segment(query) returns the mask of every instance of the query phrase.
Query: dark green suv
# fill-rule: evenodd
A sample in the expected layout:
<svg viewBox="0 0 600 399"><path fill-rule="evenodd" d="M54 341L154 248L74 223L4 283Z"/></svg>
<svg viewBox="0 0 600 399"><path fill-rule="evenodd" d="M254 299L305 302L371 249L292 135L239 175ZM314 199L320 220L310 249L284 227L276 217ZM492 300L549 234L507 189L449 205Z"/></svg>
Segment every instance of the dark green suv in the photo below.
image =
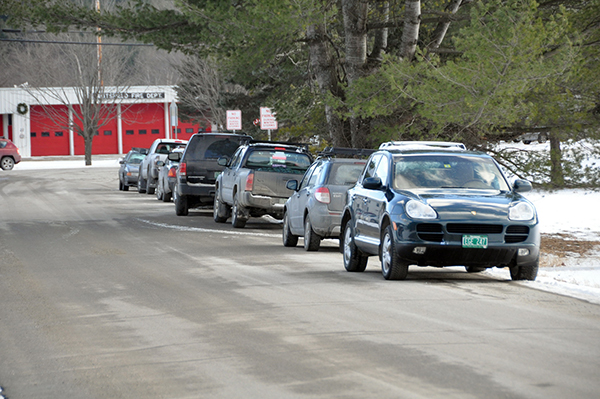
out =
<svg viewBox="0 0 600 399"><path fill-rule="evenodd" d="M540 235L536 210L520 193L531 190L531 183L517 179L511 187L494 159L485 153L468 151L461 143L429 142L389 142L381 145L380 150L371 155L356 185L349 189L342 219L341 250L346 271L361 272L365 270L369 256L379 256L384 279L405 279L410 265L443 267L448 266L465 266L468 272L479 272L491 267L509 267L512 280L535 280L538 270Z"/></svg>

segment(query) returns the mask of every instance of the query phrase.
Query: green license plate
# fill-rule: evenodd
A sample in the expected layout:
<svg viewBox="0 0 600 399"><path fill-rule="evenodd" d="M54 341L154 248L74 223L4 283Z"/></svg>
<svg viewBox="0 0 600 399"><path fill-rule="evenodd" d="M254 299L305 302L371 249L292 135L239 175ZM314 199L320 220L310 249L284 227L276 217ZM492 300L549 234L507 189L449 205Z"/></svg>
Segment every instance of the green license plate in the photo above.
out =
<svg viewBox="0 0 600 399"><path fill-rule="evenodd" d="M488 237L486 236L474 235L463 235L462 238L462 247L465 248L487 248L488 244Z"/></svg>

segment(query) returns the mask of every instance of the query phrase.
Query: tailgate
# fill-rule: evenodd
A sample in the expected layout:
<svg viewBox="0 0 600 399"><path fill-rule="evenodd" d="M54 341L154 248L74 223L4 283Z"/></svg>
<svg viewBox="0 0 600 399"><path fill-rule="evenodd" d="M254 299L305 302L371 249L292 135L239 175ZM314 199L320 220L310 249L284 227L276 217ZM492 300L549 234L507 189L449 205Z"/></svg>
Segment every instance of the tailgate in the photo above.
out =
<svg viewBox="0 0 600 399"><path fill-rule="evenodd" d="M252 194L271 197L287 198L294 192L286 188L287 181L289 180L301 178L303 174L269 172L265 171L255 171L254 176L254 182Z"/></svg>

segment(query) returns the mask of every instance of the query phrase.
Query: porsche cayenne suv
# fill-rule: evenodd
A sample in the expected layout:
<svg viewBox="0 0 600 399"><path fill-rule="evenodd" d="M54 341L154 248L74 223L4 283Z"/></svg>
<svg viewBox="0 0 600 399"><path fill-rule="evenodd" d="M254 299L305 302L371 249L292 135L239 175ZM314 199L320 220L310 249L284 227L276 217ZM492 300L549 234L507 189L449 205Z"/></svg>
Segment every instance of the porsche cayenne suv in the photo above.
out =
<svg viewBox="0 0 600 399"><path fill-rule="evenodd" d="M348 190L341 225L341 249L345 270L352 272L363 272L369 256L379 256L383 277L389 280L401 280L407 277L409 266L464 266L468 272L479 272L492 267L508 267L512 280L535 280L538 271L540 236L537 214L533 204L520 194L531 190L531 183L516 179L511 186L493 158L485 153L469 151L461 143L435 142L388 142L381 145L378 151L372 154L356 184Z"/></svg>

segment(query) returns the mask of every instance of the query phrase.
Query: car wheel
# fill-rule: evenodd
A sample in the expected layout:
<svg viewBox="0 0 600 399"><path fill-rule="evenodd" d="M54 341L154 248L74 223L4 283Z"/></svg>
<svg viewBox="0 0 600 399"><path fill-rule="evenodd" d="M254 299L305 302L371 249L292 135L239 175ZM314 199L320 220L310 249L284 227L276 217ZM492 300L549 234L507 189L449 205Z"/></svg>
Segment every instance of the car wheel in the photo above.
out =
<svg viewBox="0 0 600 399"><path fill-rule="evenodd" d="M354 242L354 235L352 226L352 222L351 220L346 223L344 228L343 241L343 260L345 269L349 272L362 272L366 269L368 258L356 246Z"/></svg>
<svg viewBox="0 0 600 399"><path fill-rule="evenodd" d="M2 170L11 170L13 169L15 164L13 159L10 157L3 157L0 161L0 166Z"/></svg>
<svg viewBox="0 0 600 399"><path fill-rule="evenodd" d="M177 216L187 216L189 213L188 203L187 198L188 197L184 196L177 195L175 201L175 211Z"/></svg>
<svg viewBox="0 0 600 399"><path fill-rule="evenodd" d="M170 193L166 193L163 189L162 196L162 201L165 202L170 202L172 197L172 194Z"/></svg>
<svg viewBox="0 0 600 399"><path fill-rule="evenodd" d="M241 216L241 213L242 209L238 203L238 199L237 192L234 196L233 202L232 213L232 226L236 228L241 228L245 227L247 220Z"/></svg>
<svg viewBox="0 0 600 399"><path fill-rule="evenodd" d="M298 240L298 236L291 233L290 225L289 220L289 216L287 212L285 212L283 218L283 228L282 233L283 245L286 247L295 247L297 244Z"/></svg>
<svg viewBox="0 0 600 399"><path fill-rule="evenodd" d="M129 191L129 185L128 185L124 183L123 184L123 191Z"/></svg>
<svg viewBox="0 0 600 399"><path fill-rule="evenodd" d="M320 246L321 237L315 233L312 227L309 216L307 215L305 220L304 231L304 249L307 251L318 251Z"/></svg>
<svg viewBox="0 0 600 399"><path fill-rule="evenodd" d="M163 193L162 187L160 183L160 181L157 185L155 192L156 194L157 200L162 201L163 201L164 195L164 191Z"/></svg>
<svg viewBox="0 0 600 399"><path fill-rule="evenodd" d="M511 279L515 281L524 280L534 281L536 279L539 267L539 259L534 265L526 266L513 266L509 267Z"/></svg>
<svg viewBox="0 0 600 399"><path fill-rule="evenodd" d="M465 268L468 273L478 273L482 272L487 268L482 267L466 266Z"/></svg>
<svg viewBox="0 0 600 399"><path fill-rule="evenodd" d="M399 260L397 254L395 247L396 245L393 236L393 230L390 224L385 229L381 245L381 264L383 277L387 280L403 280L407 277L408 271L408 264Z"/></svg>
<svg viewBox="0 0 600 399"><path fill-rule="evenodd" d="M138 193L145 193L146 191L146 183L144 179L140 176L139 175L137 185Z"/></svg>
<svg viewBox="0 0 600 399"><path fill-rule="evenodd" d="M229 210L226 204L221 201L219 192L218 188L215 193L213 211L213 217L215 222L220 223L225 223L229 216Z"/></svg>
<svg viewBox="0 0 600 399"><path fill-rule="evenodd" d="M146 183L146 193L150 195L154 194L155 192L155 187L150 187L150 186L155 184L151 176L151 171L152 170L148 169Z"/></svg>
<svg viewBox="0 0 600 399"><path fill-rule="evenodd" d="M124 184L120 176L119 179L119 189L120 191L124 191Z"/></svg>

